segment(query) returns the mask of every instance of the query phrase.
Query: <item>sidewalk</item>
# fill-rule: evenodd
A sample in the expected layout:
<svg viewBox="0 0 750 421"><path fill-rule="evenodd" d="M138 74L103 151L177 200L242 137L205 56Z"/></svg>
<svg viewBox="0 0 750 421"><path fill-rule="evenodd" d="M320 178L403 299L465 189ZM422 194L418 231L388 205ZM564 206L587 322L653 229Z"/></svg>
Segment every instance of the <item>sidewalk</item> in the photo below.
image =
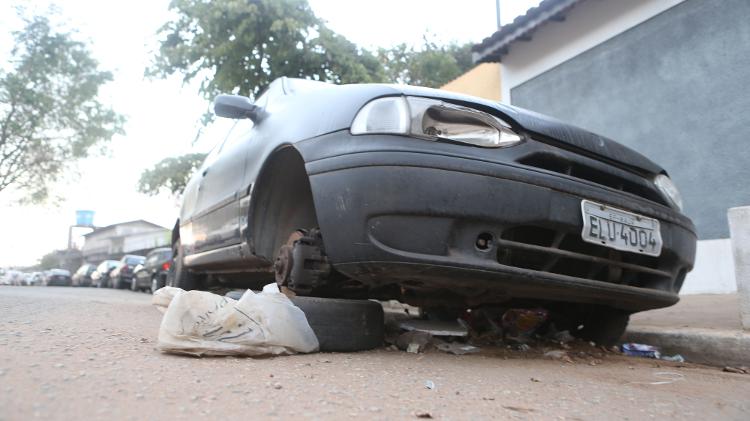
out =
<svg viewBox="0 0 750 421"><path fill-rule="evenodd" d="M719 366L750 366L750 331L743 331L740 323L738 296L734 294L703 294L682 296L678 304L668 308L639 313L632 316L630 325L624 339L629 342L635 342L658 346L666 354L681 354L690 362L709 364Z"/></svg>

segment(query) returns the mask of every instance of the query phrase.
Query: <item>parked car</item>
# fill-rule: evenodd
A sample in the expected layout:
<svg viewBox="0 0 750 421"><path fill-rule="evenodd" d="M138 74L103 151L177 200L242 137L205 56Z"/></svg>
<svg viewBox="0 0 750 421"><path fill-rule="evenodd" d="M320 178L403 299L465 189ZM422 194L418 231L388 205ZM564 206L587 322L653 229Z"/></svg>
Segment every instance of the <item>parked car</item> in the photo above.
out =
<svg viewBox="0 0 750 421"><path fill-rule="evenodd" d="M683 214L680 193L663 168L638 153L610 139L527 110L466 95L416 87L368 84L336 86L312 81L281 78L273 82L256 101L233 95L219 95L214 102L215 115L237 120L230 133L210 153L186 185L179 219L173 231L173 263L169 283L189 290L214 286L255 287L272 279L300 295L394 299L424 308L428 314L457 314L464 309L485 305L546 308L558 329L571 329L575 335L609 346L624 332L630 313L673 305L695 258L696 236L693 222Z"/></svg>
<svg viewBox="0 0 750 421"><path fill-rule="evenodd" d="M155 291L165 285L168 271L171 264L172 256L172 250L168 247L154 249L148 253L143 264L138 267L134 270L134 276L131 283L131 290L146 290Z"/></svg>
<svg viewBox="0 0 750 421"><path fill-rule="evenodd" d="M72 279L72 286L92 286L92 274L96 269L96 265L87 263L86 264L81 265L77 271L73 274Z"/></svg>
<svg viewBox="0 0 750 421"><path fill-rule="evenodd" d="M110 287L110 279L109 275L112 270L119 265L119 261L115 260L105 260L100 263L92 274L91 276L92 280L92 286L94 285L99 288Z"/></svg>
<svg viewBox="0 0 750 421"><path fill-rule="evenodd" d="M15 270L10 269L5 271L3 277L3 283L6 285L12 285L16 286L21 285L21 281L23 276L22 272Z"/></svg>
<svg viewBox="0 0 750 421"><path fill-rule="evenodd" d="M44 284L44 280L43 273L41 272L32 272L31 275L30 281L30 285L35 286L40 286Z"/></svg>
<svg viewBox="0 0 750 421"><path fill-rule="evenodd" d="M135 267L145 261L145 257L138 255L126 255L121 258L118 265L110 273L110 281L112 288L119 289L130 287L134 272Z"/></svg>
<svg viewBox="0 0 750 421"><path fill-rule="evenodd" d="M70 272L68 270L60 269L52 269L45 272L45 276L44 283L47 286L72 286L72 280Z"/></svg>

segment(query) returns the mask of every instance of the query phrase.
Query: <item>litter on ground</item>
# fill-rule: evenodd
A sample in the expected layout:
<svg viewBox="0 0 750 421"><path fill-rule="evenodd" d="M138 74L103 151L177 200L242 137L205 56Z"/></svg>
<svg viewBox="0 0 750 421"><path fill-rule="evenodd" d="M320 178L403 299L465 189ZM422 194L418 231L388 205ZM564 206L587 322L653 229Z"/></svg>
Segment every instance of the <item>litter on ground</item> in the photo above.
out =
<svg viewBox="0 0 750 421"><path fill-rule="evenodd" d="M319 348L318 339L308 323L304 312L293 304L288 297L281 293L276 284L269 284L259 293L248 290L237 300L203 291L187 291L172 287L165 287L155 291L152 302L164 315L159 329L158 348L164 352L202 356L218 356L237 355L252 356L283 355L316 352Z"/></svg>

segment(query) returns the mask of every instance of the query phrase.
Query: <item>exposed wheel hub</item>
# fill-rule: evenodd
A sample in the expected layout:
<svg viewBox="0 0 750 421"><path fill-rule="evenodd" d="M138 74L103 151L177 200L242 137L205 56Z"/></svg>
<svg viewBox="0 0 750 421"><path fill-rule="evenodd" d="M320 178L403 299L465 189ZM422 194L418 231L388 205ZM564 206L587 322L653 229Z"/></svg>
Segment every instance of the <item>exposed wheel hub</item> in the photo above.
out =
<svg viewBox="0 0 750 421"><path fill-rule="evenodd" d="M307 230L298 230L291 234L286 243L280 247L274 264L275 278L278 285L286 287L299 294L308 294L315 288L322 285L330 272L330 266L324 253L319 229Z"/></svg>

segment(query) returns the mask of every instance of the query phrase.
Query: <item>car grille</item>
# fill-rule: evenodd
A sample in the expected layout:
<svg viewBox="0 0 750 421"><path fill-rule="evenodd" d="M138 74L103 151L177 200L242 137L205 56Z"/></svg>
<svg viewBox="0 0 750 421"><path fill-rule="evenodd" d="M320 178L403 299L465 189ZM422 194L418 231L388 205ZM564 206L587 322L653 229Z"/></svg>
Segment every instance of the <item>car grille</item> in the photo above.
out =
<svg viewBox="0 0 750 421"><path fill-rule="evenodd" d="M606 172L591 165L576 161L557 154L541 152L522 157L518 162L525 165L546 170L591 182L635 195L663 205L669 205L653 184L640 177L618 169Z"/></svg>
<svg viewBox="0 0 750 421"><path fill-rule="evenodd" d="M584 242L580 237L580 233L574 233L537 226L525 225L505 229L497 243L497 261L504 265L585 279L645 288L654 288L664 290L675 290L680 287L687 269L677 267L676 258L665 253L660 258L615 250Z"/></svg>

